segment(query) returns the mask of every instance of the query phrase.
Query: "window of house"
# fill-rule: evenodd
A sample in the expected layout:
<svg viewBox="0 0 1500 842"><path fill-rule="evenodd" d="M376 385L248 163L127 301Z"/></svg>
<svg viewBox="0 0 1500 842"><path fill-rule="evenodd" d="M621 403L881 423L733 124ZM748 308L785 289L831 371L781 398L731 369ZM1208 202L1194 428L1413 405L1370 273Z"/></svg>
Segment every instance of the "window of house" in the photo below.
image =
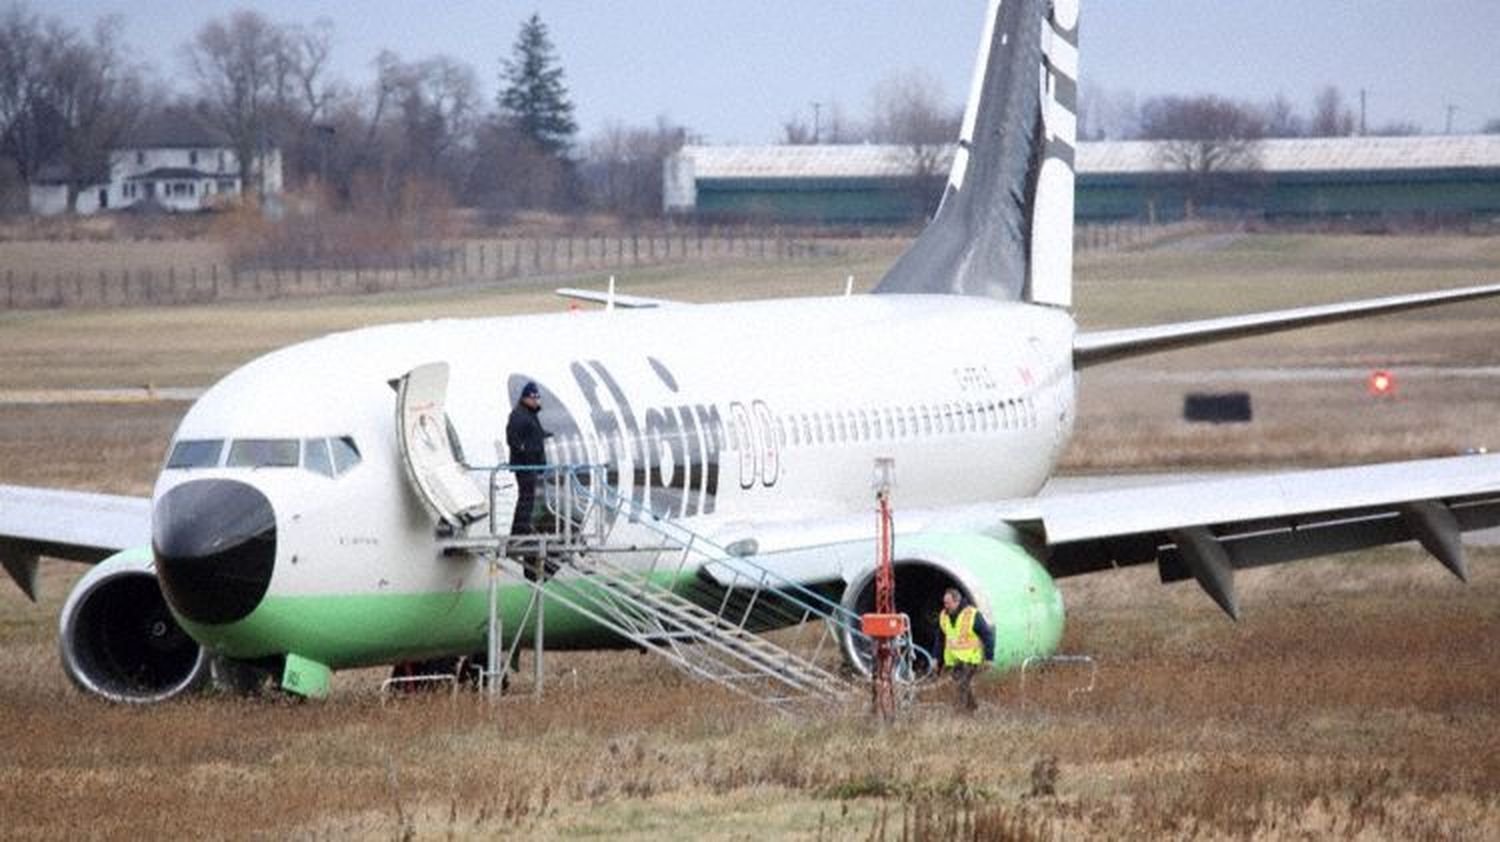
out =
<svg viewBox="0 0 1500 842"><path fill-rule="evenodd" d="M198 164L199 155L197 150L189 150L189 166L195 166Z"/></svg>
<svg viewBox="0 0 1500 842"><path fill-rule="evenodd" d="M221 179L217 181L217 192L222 193L233 193L235 181L227 179Z"/></svg>
<svg viewBox="0 0 1500 842"><path fill-rule="evenodd" d="M137 151L135 157L135 161L137 165L144 165L145 161L145 153L142 151Z"/></svg>

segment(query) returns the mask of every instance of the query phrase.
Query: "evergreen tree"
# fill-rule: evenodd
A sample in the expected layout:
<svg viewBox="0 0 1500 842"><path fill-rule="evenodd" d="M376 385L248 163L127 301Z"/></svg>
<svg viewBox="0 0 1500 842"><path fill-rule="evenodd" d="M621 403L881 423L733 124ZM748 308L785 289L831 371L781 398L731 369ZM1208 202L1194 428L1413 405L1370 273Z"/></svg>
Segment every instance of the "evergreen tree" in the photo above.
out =
<svg viewBox="0 0 1500 842"><path fill-rule="evenodd" d="M546 27L535 12L522 26L510 59L503 63L501 77L502 87L498 103L501 114L543 149L554 155L562 155L570 145L577 128L573 116L573 108Z"/></svg>

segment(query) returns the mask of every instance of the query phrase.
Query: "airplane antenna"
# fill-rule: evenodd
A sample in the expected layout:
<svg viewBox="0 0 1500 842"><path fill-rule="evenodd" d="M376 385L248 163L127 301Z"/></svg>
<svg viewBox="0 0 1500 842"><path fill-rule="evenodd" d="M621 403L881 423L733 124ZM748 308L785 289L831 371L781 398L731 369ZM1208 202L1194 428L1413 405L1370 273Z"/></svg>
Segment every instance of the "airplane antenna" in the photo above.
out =
<svg viewBox="0 0 1500 842"><path fill-rule="evenodd" d="M612 311L615 306L615 301L616 279L614 275L610 275L608 283L608 288L605 307L606 311Z"/></svg>
<svg viewBox="0 0 1500 842"><path fill-rule="evenodd" d="M845 294L846 297L852 296L854 284L854 275L851 274L847 276Z"/></svg>

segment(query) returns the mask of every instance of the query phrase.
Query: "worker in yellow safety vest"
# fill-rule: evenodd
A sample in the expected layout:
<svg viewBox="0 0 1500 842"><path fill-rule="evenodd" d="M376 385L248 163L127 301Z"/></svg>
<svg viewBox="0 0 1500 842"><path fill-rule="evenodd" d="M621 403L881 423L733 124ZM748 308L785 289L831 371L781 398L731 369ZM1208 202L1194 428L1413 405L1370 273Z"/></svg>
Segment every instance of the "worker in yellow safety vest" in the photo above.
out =
<svg viewBox="0 0 1500 842"><path fill-rule="evenodd" d="M954 588L948 588L943 595L943 609L939 616L940 640L941 647L937 660L939 671L952 670L959 689L959 703L963 711L972 712L978 708L972 689L973 678L983 664L993 659L994 649L993 629L974 605L965 605L961 592Z"/></svg>

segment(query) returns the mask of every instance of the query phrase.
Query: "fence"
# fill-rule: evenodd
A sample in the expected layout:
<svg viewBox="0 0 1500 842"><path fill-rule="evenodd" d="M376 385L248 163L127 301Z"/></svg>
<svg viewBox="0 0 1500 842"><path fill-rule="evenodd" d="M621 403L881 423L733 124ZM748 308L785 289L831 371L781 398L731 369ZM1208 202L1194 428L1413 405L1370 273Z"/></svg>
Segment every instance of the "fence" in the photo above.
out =
<svg viewBox="0 0 1500 842"><path fill-rule="evenodd" d="M408 259L363 257L356 261L332 261L310 266L236 268L225 262L157 266L147 265L21 271L0 267L0 301L6 310L73 307L157 306L423 289L582 273L622 271L630 268L691 263L800 260L844 257L877 249L894 255L910 235L788 235L778 232L702 229L674 232L472 240L445 244ZM1137 225L1080 226L1074 240L1079 250L1118 248L1146 242L1153 229Z"/></svg>

